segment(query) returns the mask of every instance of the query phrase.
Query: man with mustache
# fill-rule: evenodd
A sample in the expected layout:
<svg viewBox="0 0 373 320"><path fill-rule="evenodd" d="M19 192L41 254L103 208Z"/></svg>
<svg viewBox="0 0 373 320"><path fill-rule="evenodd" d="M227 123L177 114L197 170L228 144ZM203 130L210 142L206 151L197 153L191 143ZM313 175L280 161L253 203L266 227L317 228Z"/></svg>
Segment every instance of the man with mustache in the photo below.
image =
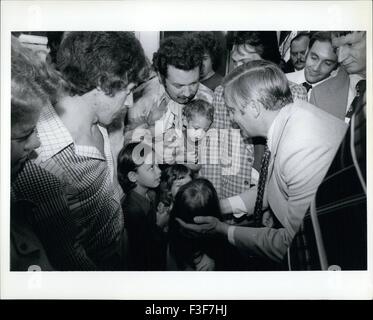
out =
<svg viewBox="0 0 373 320"><path fill-rule="evenodd" d="M326 81L321 85L314 89L311 94L310 102L315 105L341 119L348 123L353 109L353 101L356 96L362 96L365 90L366 68L366 31L339 31L337 32L332 32L331 38L333 47L336 51L339 64L346 70L347 74L337 76Z"/></svg>
<svg viewBox="0 0 373 320"><path fill-rule="evenodd" d="M333 50L331 38L331 32L316 32L311 38L307 55L304 69L286 74L288 80L303 85L308 92L308 100L312 91L315 86L320 84L331 76L335 76L339 71L341 75L345 74L344 69L336 70L338 65L337 56Z"/></svg>
<svg viewBox="0 0 373 320"><path fill-rule="evenodd" d="M148 81L145 85L146 87L143 94L137 99L135 99L134 107L129 110L129 129L135 129L126 134L129 140L134 141L138 139L137 135L144 129L154 137L163 141L164 143L165 154L169 151L171 152L177 144L178 139L176 132L181 132L182 126L182 111L185 105L194 99L201 99L210 103L212 102L213 92L208 88L200 83L200 72L202 65L204 50L201 44L195 37L188 35L172 36L166 38L161 42L159 50L153 55L153 67L157 75ZM162 162L172 162L172 158L165 155ZM177 141L171 145L170 141Z"/></svg>
<svg viewBox="0 0 373 320"><path fill-rule="evenodd" d="M310 38L309 34L304 32L301 32L297 34L297 36L291 41L290 50L290 60L289 60L294 68L294 71L298 71L303 69L305 66L306 57L308 49Z"/></svg>

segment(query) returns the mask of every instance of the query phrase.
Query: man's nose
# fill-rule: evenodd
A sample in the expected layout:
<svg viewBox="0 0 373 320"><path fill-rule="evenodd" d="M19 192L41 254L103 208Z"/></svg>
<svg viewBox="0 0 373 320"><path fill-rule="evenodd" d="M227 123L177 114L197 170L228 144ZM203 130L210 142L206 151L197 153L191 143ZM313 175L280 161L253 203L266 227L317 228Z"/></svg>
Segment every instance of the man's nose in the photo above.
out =
<svg viewBox="0 0 373 320"><path fill-rule="evenodd" d="M32 134L28 139L26 144L25 145L25 150L30 151L30 152L35 149L39 148L41 144L39 137L36 130L32 133Z"/></svg>
<svg viewBox="0 0 373 320"><path fill-rule="evenodd" d="M343 62L346 58L348 54L348 49L343 46L342 46L337 49L338 62L340 63Z"/></svg>
<svg viewBox="0 0 373 320"><path fill-rule="evenodd" d="M315 62L312 66L312 70L314 71L318 71L320 69L321 63L319 62Z"/></svg>
<svg viewBox="0 0 373 320"><path fill-rule="evenodd" d="M127 96L124 102L124 106L128 107L132 107L133 103L133 94L131 91Z"/></svg>
<svg viewBox="0 0 373 320"><path fill-rule="evenodd" d="M182 93L184 96L189 97L191 93L191 89L190 86L184 86L183 89Z"/></svg>

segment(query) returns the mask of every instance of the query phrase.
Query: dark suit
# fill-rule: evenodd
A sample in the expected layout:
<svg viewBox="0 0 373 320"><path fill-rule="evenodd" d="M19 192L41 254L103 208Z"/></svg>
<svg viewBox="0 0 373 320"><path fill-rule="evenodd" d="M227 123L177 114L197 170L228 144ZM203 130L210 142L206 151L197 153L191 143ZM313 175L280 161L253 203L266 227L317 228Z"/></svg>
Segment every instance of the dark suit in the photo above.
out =
<svg viewBox="0 0 373 320"><path fill-rule="evenodd" d="M315 86L312 90L309 102L314 105L333 115L342 120L344 120L346 112L348 98L349 88L349 82L350 84L349 76L342 66L340 67L338 72L336 76L329 79L325 81L319 85Z"/></svg>
<svg viewBox="0 0 373 320"><path fill-rule="evenodd" d="M343 270L367 270L367 209L366 194L362 186L366 183L366 101L363 94L359 102L349 128L329 169L327 174L317 192L316 199L317 214L327 258L328 266L337 265ZM303 240L304 248L292 248L292 268L300 270L310 269L317 270L321 268L313 229L310 217L308 214L304 220L304 232L301 236L297 235L297 240ZM356 154L357 164L362 173L363 183L359 179L356 168L352 159L352 151ZM350 147L352 132L354 149Z"/></svg>

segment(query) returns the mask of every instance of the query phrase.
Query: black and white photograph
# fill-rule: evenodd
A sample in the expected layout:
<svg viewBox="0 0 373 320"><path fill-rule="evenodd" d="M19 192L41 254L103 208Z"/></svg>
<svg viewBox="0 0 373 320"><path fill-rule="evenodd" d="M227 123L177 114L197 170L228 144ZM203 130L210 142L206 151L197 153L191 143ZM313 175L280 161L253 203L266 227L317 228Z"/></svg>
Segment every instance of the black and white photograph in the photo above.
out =
<svg viewBox="0 0 373 320"><path fill-rule="evenodd" d="M371 210L368 198L370 177L368 136L371 132L372 4L368 1L307 2L303 1L233 1L230 5L221 1L184 2L116 1L111 2L87 1L53 3L48 1L6 2L2 7L2 52L1 137L1 265L2 292L5 298L190 299L261 299L265 298L294 299L372 299L371 246ZM15 21L9 17L16 14L23 18Z"/></svg>

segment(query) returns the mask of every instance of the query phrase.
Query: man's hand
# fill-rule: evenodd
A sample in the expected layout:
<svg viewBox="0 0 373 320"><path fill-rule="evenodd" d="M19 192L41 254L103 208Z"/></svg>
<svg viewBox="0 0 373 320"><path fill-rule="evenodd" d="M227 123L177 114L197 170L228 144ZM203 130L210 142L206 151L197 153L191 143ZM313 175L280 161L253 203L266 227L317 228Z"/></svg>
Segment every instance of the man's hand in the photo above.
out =
<svg viewBox="0 0 373 320"><path fill-rule="evenodd" d="M185 230L191 237L200 237L205 235L209 235L226 234L228 226L217 218L212 216L208 216L206 217L202 216L194 217L194 223L185 223L182 219L176 218L178 222Z"/></svg>

